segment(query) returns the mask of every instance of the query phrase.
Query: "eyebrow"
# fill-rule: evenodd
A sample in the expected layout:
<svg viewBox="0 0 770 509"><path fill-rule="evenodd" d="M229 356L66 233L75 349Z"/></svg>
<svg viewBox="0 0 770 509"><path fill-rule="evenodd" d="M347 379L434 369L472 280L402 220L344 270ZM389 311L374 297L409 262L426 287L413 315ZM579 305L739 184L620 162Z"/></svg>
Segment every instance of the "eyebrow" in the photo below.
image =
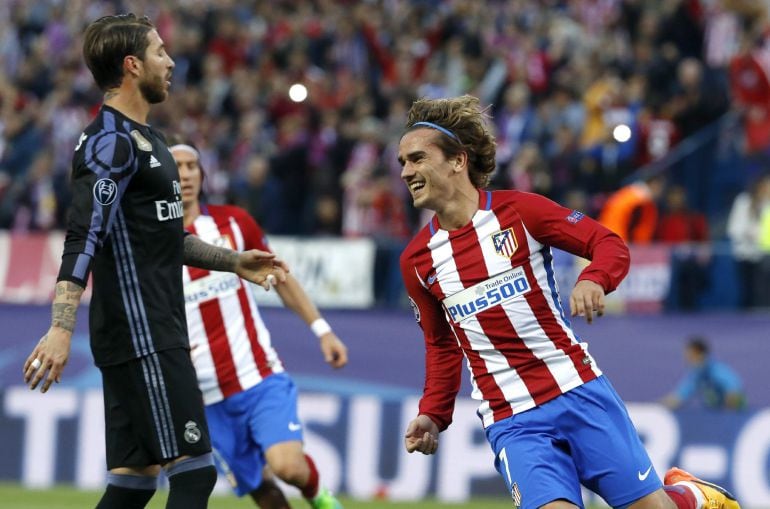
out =
<svg viewBox="0 0 770 509"><path fill-rule="evenodd" d="M400 156L397 158L399 163L403 166L404 165L406 160L413 160L417 158L417 157L424 156L426 155L426 151L422 150L417 150L406 154L406 158L404 158Z"/></svg>

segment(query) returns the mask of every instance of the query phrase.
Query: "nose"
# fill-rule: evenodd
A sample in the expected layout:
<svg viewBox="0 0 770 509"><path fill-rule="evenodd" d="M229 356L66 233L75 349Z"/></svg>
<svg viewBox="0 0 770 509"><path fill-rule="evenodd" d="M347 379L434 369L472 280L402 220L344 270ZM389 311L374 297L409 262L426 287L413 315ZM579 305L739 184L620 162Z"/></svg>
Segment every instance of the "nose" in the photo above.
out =
<svg viewBox="0 0 770 509"><path fill-rule="evenodd" d="M414 174L414 170L411 163L407 161L402 167L402 170L400 176L402 180L408 181Z"/></svg>

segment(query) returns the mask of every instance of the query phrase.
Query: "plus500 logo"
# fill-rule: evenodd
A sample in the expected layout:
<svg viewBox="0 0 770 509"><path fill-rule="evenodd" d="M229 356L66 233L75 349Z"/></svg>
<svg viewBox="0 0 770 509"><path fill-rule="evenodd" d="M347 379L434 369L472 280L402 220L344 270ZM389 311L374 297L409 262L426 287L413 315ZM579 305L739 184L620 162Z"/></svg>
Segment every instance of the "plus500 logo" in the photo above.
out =
<svg viewBox="0 0 770 509"><path fill-rule="evenodd" d="M186 303L197 303L232 294L236 292L240 287L240 280L237 276L230 274L221 274L215 273L202 279L188 283L184 289Z"/></svg>
<svg viewBox="0 0 770 509"><path fill-rule="evenodd" d="M517 268L475 285L455 294L444 300L444 304L451 319L456 323L473 316L496 305L503 303L526 293L530 290L530 285L521 268Z"/></svg>

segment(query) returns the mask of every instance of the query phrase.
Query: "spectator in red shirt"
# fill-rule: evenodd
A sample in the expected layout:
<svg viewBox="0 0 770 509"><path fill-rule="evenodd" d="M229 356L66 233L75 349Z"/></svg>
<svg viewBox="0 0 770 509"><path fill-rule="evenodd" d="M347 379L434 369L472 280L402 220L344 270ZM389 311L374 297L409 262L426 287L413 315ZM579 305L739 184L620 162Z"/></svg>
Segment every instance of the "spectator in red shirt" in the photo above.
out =
<svg viewBox="0 0 770 509"><path fill-rule="evenodd" d="M735 104L743 115L746 143L746 149L749 154L760 152L770 147L770 78L757 57L757 38L750 33L744 36L740 52L732 58L729 67L730 86L735 100Z"/></svg>
<svg viewBox="0 0 770 509"><path fill-rule="evenodd" d="M688 208L686 191L684 187L672 184L665 193L663 211L659 219L655 237L656 241L672 245L671 254L671 284L666 306L686 310L697 309L699 296L709 285L710 246L704 243L709 239L708 224L703 213Z"/></svg>
<svg viewBox="0 0 770 509"><path fill-rule="evenodd" d="M709 236L707 221L703 213L688 209L686 191L682 186L672 185L665 194L664 212L659 219L655 239L660 242L674 244L693 242L706 242Z"/></svg>

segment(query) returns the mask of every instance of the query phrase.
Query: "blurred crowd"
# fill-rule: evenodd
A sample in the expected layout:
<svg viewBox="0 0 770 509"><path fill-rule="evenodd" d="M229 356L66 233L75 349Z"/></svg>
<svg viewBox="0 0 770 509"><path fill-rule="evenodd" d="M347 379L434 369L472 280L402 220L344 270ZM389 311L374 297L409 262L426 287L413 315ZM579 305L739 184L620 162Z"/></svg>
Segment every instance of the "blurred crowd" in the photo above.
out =
<svg viewBox="0 0 770 509"><path fill-rule="evenodd" d="M0 227L22 231L58 229L64 225L71 154L81 132L103 100L81 58L81 36L86 23L102 15L130 11L151 17L176 64L170 99L152 110L151 124L169 134L178 133L194 141L201 152L208 200L240 204L274 234L365 236L402 243L423 221L410 206L395 154L407 110L414 98L474 94L488 106L498 143L498 167L492 186L538 192L597 218L610 197L637 175L653 170L680 144L733 114L743 159L741 187L759 179L770 166L770 31L766 0L371 0L150 0L6 0L0 3ZM679 174L661 165L674 205L706 214L697 184L709 167ZM678 235L708 238L706 225L678 231ZM288 96L292 84L303 84L308 95L303 101ZM666 211L663 191L652 197Z"/></svg>

